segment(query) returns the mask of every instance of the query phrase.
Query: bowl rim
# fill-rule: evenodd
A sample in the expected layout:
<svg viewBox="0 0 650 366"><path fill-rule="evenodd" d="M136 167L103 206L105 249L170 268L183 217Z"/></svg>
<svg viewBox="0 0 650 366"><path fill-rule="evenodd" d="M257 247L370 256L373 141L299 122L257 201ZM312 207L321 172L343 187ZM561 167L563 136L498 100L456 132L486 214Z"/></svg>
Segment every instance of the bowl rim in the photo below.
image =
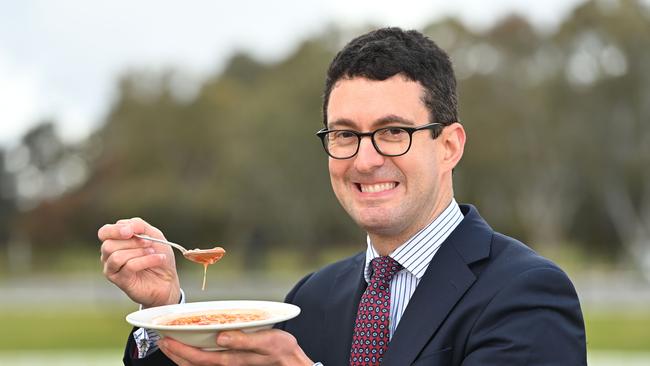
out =
<svg viewBox="0 0 650 366"><path fill-rule="evenodd" d="M125 318L127 322L137 327L155 330L182 331L192 332L193 331L212 331L241 329L266 326L291 319L299 315L301 310L298 306L282 302L270 301L246 300L221 300L217 301L187 302L189 303L167 305L143 309L128 314ZM153 320L159 317L175 314L181 315L195 313L201 311L228 309L235 309L257 309L267 311L271 313L271 317L266 319L244 322L221 324L197 325L168 325L156 324Z"/></svg>

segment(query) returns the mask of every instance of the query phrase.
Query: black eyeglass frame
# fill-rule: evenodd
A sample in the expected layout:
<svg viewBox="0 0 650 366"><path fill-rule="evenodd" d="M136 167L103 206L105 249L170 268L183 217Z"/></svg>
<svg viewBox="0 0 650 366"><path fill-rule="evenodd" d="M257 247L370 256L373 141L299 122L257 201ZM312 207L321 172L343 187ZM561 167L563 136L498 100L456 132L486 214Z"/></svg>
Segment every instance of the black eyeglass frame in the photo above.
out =
<svg viewBox="0 0 650 366"><path fill-rule="evenodd" d="M327 154L334 159L343 160L352 158L357 154L363 137L370 137L373 146L379 155L390 157L395 157L404 155L409 151L412 144L412 136L415 132L428 129L433 131L433 139L436 139L440 134L442 130L446 125L442 123L435 122L416 127L400 126L390 126L384 127L368 132L361 132L345 129L340 129L330 130L326 127L316 132L316 136L320 138L324 149ZM408 146L404 152L399 154L387 154L382 152L377 145L374 137L377 132L386 130L388 129L400 129L406 131L409 136L409 142ZM349 132L353 134L357 137L357 146L355 152L346 157L334 157L329 151L326 145L326 135L332 132ZM438 129L439 125L443 128Z"/></svg>

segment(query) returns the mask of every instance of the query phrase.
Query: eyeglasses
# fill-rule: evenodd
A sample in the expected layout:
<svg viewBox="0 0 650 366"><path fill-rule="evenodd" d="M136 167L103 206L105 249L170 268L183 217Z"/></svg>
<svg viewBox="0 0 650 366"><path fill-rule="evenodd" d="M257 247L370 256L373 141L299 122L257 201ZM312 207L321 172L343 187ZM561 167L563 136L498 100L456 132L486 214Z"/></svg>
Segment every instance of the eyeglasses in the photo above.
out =
<svg viewBox="0 0 650 366"><path fill-rule="evenodd" d="M425 130L432 130L434 139L438 137L441 131L440 125L444 127L442 123L432 123L416 127L396 127L394 126L381 128L370 132L360 132L352 130L329 130L326 128L319 130L316 134L321 140L326 153L334 159L348 159L356 155L359 149L360 143L362 138L367 136L371 138L372 143L377 152L384 156L392 157L404 155L409 151L412 141L412 134L418 131Z"/></svg>

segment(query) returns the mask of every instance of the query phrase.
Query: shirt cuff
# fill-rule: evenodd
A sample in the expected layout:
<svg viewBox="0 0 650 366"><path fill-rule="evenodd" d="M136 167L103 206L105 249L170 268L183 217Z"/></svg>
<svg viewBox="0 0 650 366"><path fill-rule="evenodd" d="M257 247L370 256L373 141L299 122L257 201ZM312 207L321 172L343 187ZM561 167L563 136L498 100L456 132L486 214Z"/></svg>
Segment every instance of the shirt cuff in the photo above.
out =
<svg viewBox="0 0 650 366"><path fill-rule="evenodd" d="M158 340L160 339L160 335L154 330L142 328L138 328L137 330L133 332L133 335L138 353L138 358L141 359L147 357L158 349L157 344ZM186 300L184 292L181 288L180 290L181 297L179 303L180 304L184 304ZM139 306L140 310L142 310L142 305Z"/></svg>
<svg viewBox="0 0 650 366"><path fill-rule="evenodd" d="M159 334L153 330L142 328L138 328L133 334L137 350L138 350L137 356L139 360L146 357L158 349L157 342L160 338Z"/></svg>

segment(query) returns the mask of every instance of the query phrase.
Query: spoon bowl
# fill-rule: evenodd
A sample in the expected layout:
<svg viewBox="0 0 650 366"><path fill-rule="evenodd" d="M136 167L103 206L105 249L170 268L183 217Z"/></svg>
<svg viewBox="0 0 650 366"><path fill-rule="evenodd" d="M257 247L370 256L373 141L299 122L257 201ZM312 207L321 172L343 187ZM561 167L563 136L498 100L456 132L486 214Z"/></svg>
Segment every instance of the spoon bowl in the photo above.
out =
<svg viewBox="0 0 650 366"><path fill-rule="evenodd" d="M225 255L225 250L220 247L216 247L209 249L195 249L189 250L182 246L182 245L165 240L151 237L146 235L138 234L134 234L134 236L144 240L147 240L168 245L180 251L187 260L202 264L214 264Z"/></svg>

